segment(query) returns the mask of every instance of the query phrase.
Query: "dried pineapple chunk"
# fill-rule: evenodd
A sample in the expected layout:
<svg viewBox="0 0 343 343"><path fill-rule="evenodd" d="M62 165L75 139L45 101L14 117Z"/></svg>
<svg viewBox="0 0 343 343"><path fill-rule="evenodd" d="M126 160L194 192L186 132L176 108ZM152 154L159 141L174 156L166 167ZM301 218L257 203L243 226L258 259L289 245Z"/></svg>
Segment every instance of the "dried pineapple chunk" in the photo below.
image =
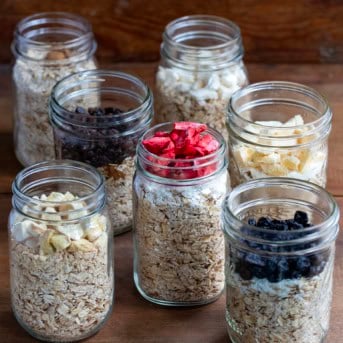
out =
<svg viewBox="0 0 343 343"><path fill-rule="evenodd" d="M40 254L43 255L50 255L54 253L54 249L52 245L51 244L51 237L53 236L54 232L53 230L47 229L40 237Z"/></svg>
<svg viewBox="0 0 343 343"><path fill-rule="evenodd" d="M300 164L300 160L296 157L294 156L286 156L282 158L282 165L290 171L298 171L299 169Z"/></svg>
<svg viewBox="0 0 343 343"><path fill-rule="evenodd" d="M70 238L64 235L60 234L55 234L50 238L51 243L53 246L57 251L61 251L69 247L71 243L71 242Z"/></svg>

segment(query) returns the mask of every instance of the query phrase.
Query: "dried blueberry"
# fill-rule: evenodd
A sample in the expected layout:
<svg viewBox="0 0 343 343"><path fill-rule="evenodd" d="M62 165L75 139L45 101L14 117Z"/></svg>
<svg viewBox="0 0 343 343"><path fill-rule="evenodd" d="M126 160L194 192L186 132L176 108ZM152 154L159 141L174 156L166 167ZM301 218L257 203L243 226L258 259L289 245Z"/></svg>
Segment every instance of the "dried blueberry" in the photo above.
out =
<svg viewBox="0 0 343 343"><path fill-rule="evenodd" d="M294 221L295 221L300 224L305 225L309 224L308 223L308 217L307 213L306 213L302 211L296 211L294 217Z"/></svg>

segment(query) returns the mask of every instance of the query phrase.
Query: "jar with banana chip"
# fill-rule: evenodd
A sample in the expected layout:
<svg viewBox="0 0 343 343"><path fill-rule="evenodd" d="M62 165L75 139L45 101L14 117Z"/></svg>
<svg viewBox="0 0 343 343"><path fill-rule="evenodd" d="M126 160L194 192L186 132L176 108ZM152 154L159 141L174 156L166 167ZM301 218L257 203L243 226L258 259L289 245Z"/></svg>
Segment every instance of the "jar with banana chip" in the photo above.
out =
<svg viewBox="0 0 343 343"><path fill-rule="evenodd" d="M85 338L97 332L109 316L112 310L114 282L113 270L112 231L107 212L103 177L96 169L83 163L61 160L40 163L25 169L19 173L13 183L13 209L10 214L9 220L11 287L12 309L17 320L28 333L37 338L46 341L70 342Z"/></svg>
<svg viewBox="0 0 343 343"><path fill-rule="evenodd" d="M328 137L331 130L332 113L326 100L316 91L304 85L287 82L272 81L253 84L235 92L230 101L227 120L229 137L229 161L231 184L234 187L249 180L270 177L287 177L305 180L326 187L326 173L328 154Z"/></svg>

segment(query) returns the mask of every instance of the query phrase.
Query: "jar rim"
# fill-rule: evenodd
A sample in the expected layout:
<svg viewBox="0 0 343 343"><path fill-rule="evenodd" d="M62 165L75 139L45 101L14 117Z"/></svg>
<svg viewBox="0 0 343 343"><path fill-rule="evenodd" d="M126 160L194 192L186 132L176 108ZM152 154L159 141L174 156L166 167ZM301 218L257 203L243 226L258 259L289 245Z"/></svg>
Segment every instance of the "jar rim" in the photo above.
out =
<svg viewBox="0 0 343 343"><path fill-rule="evenodd" d="M315 234L306 236L309 240L313 240L313 238L319 238L325 236L331 228L337 227L340 215L338 205L333 196L323 188L318 185L307 181L284 177L271 177L269 178L262 178L248 181L234 188L231 192L226 195L222 205L222 212L223 222L226 224L223 226L225 234L229 234L231 230L236 233L243 227L256 232L276 233L276 231L271 229L265 229L250 225L244 222L237 217L232 207L235 198L239 195L254 189L263 188L270 186L288 188L290 187L299 189L300 190L313 191L325 198L330 205L331 211L326 216L323 221L318 224L313 225L307 228L296 230L297 234L300 234L318 230ZM284 245L292 245L304 242L303 238L284 241L275 241L260 239L258 240L265 244L281 246ZM330 243L337 237L338 231L338 227L335 232L331 232L331 236L324 237L327 239L330 238ZM327 229L324 232L319 229L323 227ZM266 251L262 251L262 253L267 253ZM240 228L236 230L232 228ZM312 249L316 250L316 247Z"/></svg>
<svg viewBox="0 0 343 343"><path fill-rule="evenodd" d="M51 109L49 112L50 119L54 122L55 117L62 121L75 126L88 128L93 127L103 127L100 125L92 125L81 120L81 118L94 118L88 114L82 114L78 117L77 113L71 111L61 105L61 100L57 98L61 93L69 90L83 82L85 83L97 81L104 82L106 77L114 79L126 80L133 83L144 90L145 94L144 98L140 104L136 107L120 114L100 115L96 118L109 120L114 119L118 121L118 124L123 124L132 121L141 117L141 113L145 113L152 106L153 100L153 96L151 90L145 82L137 76L123 72L101 69L96 69L92 70L85 70L68 75L57 82L52 89L49 102ZM138 126L121 133L110 135L114 137L130 135L141 129L139 124ZM146 119L147 126L151 122L153 111L151 113ZM69 120L62 112L75 119L76 120ZM117 117L125 115L124 120ZM106 87L115 89L117 87ZM108 125L104 125L106 128Z"/></svg>
<svg viewBox="0 0 343 343"><path fill-rule="evenodd" d="M326 97L316 90L303 84L285 81L264 81L251 84L241 88L234 92L229 101L227 116L226 118L229 129L233 131L233 127L237 126L249 135L272 140L276 142L289 142L289 140L313 135L313 133L324 130L323 134L329 134L331 127L332 112ZM238 100L254 92L267 91L273 90L294 92L309 97L309 99L315 99L323 107L321 111L317 111L319 117L307 123L301 125L287 126L270 126L250 120L240 114L235 105ZM254 103L250 106L245 106L242 111L248 110L260 105L268 104L272 101L278 101L287 104L305 104L307 103L289 99L284 100L280 98L265 97L261 100L247 101L247 104ZM315 140L308 141L294 145L273 145L273 148L289 148L303 146L307 146L313 144ZM244 141L262 147L270 147L270 145L254 141L250 141L247 137L243 138ZM301 129L304 131L295 135L288 132L293 129ZM275 130L279 131L277 135L262 132L267 129L271 131ZM322 137L317 138L322 140Z"/></svg>
<svg viewBox="0 0 343 343"><path fill-rule="evenodd" d="M105 202L105 180L101 173L95 168L85 163L72 160L53 160L47 161L40 162L25 168L18 173L12 183L13 200L12 201L13 207L20 211L16 205L16 198L21 203L26 204L29 202L34 205L40 206L43 202L45 205L50 204L56 204L56 201L43 200L37 199L30 195L27 195L22 189L20 182L25 178L35 173L54 169L57 167L61 168L66 167L75 170L81 170L86 172L95 177L96 183L93 189L88 194L75 198L74 200L60 201L57 203L62 204L66 203L73 204L83 202L90 202L92 198L98 194L100 195L100 203L98 207L103 207ZM88 215L92 215L91 211ZM78 219L77 217L72 220Z"/></svg>
<svg viewBox="0 0 343 343"><path fill-rule="evenodd" d="M171 129L173 125L173 122L167 122L165 123L157 124L146 131L140 138L137 145L137 150L136 165L144 174L146 176L162 183L166 183L166 180L171 183L184 184L203 181L215 176L223 170L227 168L226 153L227 148L226 145L225 140L219 132L213 128L208 126L204 132L209 134L219 142L219 148L212 153L205 156L197 157L191 159L171 158L162 157L148 151L142 143L145 138L152 137L153 132L159 131L163 131L163 129ZM163 170L170 170L179 171L184 170L189 171L194 170L194 164L199 168L204 168L214 164L214 163L223 160L222 165L211 173L203 176L193 178L177 179L165 177L151 173L142 167L142 161L146 164L153 167L157 167ZM191 166L181 167L171 167L167 164L175 162L182 162L195 163ZM154 161L149 160L149 157L153 157Z"/></svg>
<svg viewBox="0 0 343 343"><path fill-rule="evenodd" d="M168 23L163 34L163 37L167 42L175 44L180 47L192 50L212 50L224 48L235 44L239 43L241 38L241 34L239 26L232 21L228 19L219 16L213 15L188 15L176 19ZM194 46L181 43L175 40L171 35L171 30L176 28L182 24L187 23L188 25L196 23L203 23L212 23L218 25L225 26L233 30L234 35L231 39L226 42L219 44L202 47Z"/></svg>
<svg viewBox="0 0 343 343"><path fill-rule="evenodd" d="M45 64L52 64L61 63L66 60L68 61L72 58L70 56L60 60L55 60L53 59L49 61L38 58L35 58L24 53L21 50L20 46L27 46L40 51L51 51L52 46L53 50L64 49L70 49L80 47L80 55L85 54L88 56L93 55L97 47L90 22L82 16L73 13L58 11L51 11L49 12L42 12L33 14L22 19L17 23L14 33L14 39L11 45L12 54L17 57L19 56L33 62L40 62L44 61ZM37 30L34 25L40 25L55 24L73 24L74 30L75 38L68 39L58 42L43 42L27 36L24 31L29 29L33 32L39 32L43 29ZM56 31L57 28L52 28L52 31Z"/></svg>

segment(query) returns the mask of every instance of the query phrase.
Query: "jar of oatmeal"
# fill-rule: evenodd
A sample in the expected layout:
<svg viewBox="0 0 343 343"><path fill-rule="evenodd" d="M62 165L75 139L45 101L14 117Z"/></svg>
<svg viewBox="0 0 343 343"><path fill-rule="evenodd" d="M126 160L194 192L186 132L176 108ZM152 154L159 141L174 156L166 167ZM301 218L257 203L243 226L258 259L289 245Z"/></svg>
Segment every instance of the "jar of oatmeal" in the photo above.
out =
<svg viewBox="0 0 343 343"><path fill-rule="evenodd" d="M223 204L223 226L226 244L226 318L228 331L232 341L236 343L263 343L267 342L288 343L322 343L328 332L331 307L335 244L338 232L339 209L334 199L323 188L305 181L288 178L266 178L250 181L235 188L226 198Z"/></svg>
<svg viewBox="0 0 343 343"><path fill-rule="evenodd" d="M70 161L52 161L37 164L25 169L18 174L13 183L13 208L9 217L9 243L12 309L16 318L22 327L32 336L41 340L55 342L69 342L83 339L96 333L105 323L112 311L114 283L112 231L107 210L103 177L96 169L83 163Z"/></svg>
<svg viewBox="0 0 343 343"><path fill-rule="evenodd" d="M137 147L137 163L133 189L134 199L134 279L136 287L144 298L157 304L169 306L185 306L206 304L217 299L224 288L224 240L220 225L220 213L227 186L227 170L226 147L224 139L217 131L202 124L190 123L167 123L155 126L144 134ZM191 157L195 151L201 152L202 157ZM189 128L189 124L197 126ZM199 143L187 144L191 141Z"/></svg>
<svg viewBox="0 0 343 343"><path fill-rule="evenodd" d="M156 122L181 121L192 121L206 123L218 130L227 141L226 118L227 106L232 93L248 83L247 72L243 63L243 46L239 27L229 20L215 16L203 15L193 15L180 18L173 21L166 26L163 36L163 42L161 46L161 62L156 77Z"/></svg>
<svg viewBox="0 0 343 343"><path fill-rule="evenodd" d="M14 136L15 152L19 161L25 166L46 160L50 160L55 157L54 152L53 134L48 117L48 102L51 90L57 81L69 74L82 70L95 69L96 65L94 58L96 45L90 24L83 18L73 14L57 12L35 14L20 21L16 27L12 49L16 59L13 70L13 76L16 98L14 112Z"/></svg>
<svg viewBox="0 0 343 343"><path fill-rule="evenodd" d="M289 177L309 181L325 187L326 183L326 171L328 155L328 137L331 130L332 113L327 102L317 91L300 84L285 82L272 81L253 84L237 91L231 98L228 113L228 120L230 168L231 183L232 187L252 179L268 177Z"/></svg>
<svg viewBox="0 0 343 343"><path fill-rule="evenodd" d="M118 234L131 229L132 221L132 182L134 171L134 160L138 138L149 128L153 115L153 102L152 93L144 82L133 76L125 73L101 70L94 70L73 74L63 79L53 87L50 104L50 115L53 128L57 158L82 161L96 167L104 175L105 179L109 211L114 234Z"/></svg>

